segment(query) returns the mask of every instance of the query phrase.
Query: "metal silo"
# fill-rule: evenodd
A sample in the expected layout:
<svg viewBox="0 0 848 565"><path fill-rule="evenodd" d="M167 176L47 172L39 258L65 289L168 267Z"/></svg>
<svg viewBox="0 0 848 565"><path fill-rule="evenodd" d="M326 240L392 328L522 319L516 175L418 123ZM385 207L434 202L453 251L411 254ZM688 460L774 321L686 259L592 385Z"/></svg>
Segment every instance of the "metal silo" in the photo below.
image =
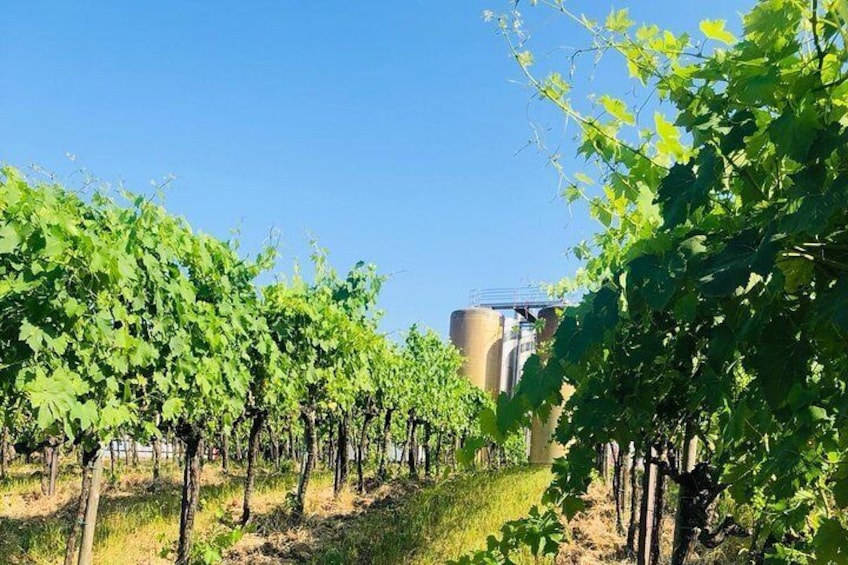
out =
<svg viewBox="0 0 848 565"><path fill-rule="evenodd" d="M489 392L496 398L500 390L502 346L504 321L501 314L489 308L468 308L455 311L451 314L450 327L450 341L460 350L464 357L464 361L461 372L470 382L481 389Z"/></svg>
<svg viewBox="0 0 848 565"><path fill-rule="evenodd" d="M530 452L530 463L550 465L555 458L563 456L565 452L564 446L552 441L558 420L562 412L562 406L555 406L545 422L536 417L533 418L531 429ZM539 311L538 318L545 321L544 327L537 335L537 350L541 349L542 344L551 341L559 324L558 307L548 307ZM568 398L574 389L568 385L563 385L561 392L564 399Z"/></svg>
<svg viewBox="0 0 848 565"><path fill-rule="evenodd" d="M505 317L504 322L501 380L501 391L512 393L520 380L524 364L535 351L535 332L531 324L520 317L513 318Z"/></svg>

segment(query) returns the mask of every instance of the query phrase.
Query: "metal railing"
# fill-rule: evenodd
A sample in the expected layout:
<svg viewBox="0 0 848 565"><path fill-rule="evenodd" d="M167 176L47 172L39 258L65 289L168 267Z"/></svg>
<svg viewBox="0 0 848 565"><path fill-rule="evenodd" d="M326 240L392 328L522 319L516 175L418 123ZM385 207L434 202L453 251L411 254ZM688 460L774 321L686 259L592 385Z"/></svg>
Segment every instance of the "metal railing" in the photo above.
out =
<svg viewBox="0 0 848 565"><path fill-rule="evenodd" d="M511 309L520 308L538 309L563 304L563 299L553 298L544 290L540 287L529 286L531 287L509 288L477 289L471 291L469 299L472 306L489 307L495 309Z"/></svg>

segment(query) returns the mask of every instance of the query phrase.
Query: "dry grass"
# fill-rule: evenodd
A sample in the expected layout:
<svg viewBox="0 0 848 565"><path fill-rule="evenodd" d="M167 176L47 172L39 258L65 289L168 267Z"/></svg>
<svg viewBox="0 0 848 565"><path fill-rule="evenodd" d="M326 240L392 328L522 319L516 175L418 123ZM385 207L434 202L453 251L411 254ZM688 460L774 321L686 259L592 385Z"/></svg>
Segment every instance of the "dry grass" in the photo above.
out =
<svg viewBox="0 0 848 565"><path fill-rule="evenodd" d="M635 562L628 558L624 549L626 540L625 535L616 531L616 520L615 507L609 492L609 486L598 480L590 486L587 499L587 509L577 515L567 527L571 540L563 546L556 560L556 565L631 565ZM690 565L724 565L748 563L740 553L745 544L741 540L733 539L713 550L697 549L689 559ZM662 531L660 539L661 562L667 562L672 550L674 523L674 503L667 506L662 525ZM625 510L624 521L626 526L628 515ZM670 496L669 502L673 501L674 496Z"/></svg>
<svg viewBox="0 0 848 565"><path fill-rule="evenodd" d="M361 496L345 490L338 498L333 496L331 477L326 473L316 473L307 495L305 520L293 522L286 496L295 485L292 474L259 476L254 503L254 528L230 552L225 562L234 565L264 565L292 563L402 565L432 565L484 547L488 535L496 534L504 522L523 516L539 499L551 477L548 469L525 467L488 472L479 472L419 482L400 479L384 484L370 484L368 493ZM104 482L95 547L95 562L107 565L136 564L155 565L171 563L158 555L177 538L180 495L179 469L166 464L160 485L151 493L150 468L122 468L116 480ZM76 466L64 467L55 498L41 497L38 467L17 466L11 479L0 485L0 562L15 565L50 565L60 562L66 531L79 486ZM623 552L625 538L615 530L615 510L606 485L596 482L590 489L587 508L568 525L569 539L554 562L559 565L622 565L631 563ZM220 517L236 518L240 515L243 475L223 475L215 464L207 465L203 473L202 504L197 523L197 540L219 530ZM694 556L693 565L743 563L738 556L742 542L732 542L714 551ZM673 529L673 507L663 523L662 553L669 556ZM524 554L515 562L528 565L551 564Z"/></svg>
<svg viewBox="0 0 848 565"><path fill-rule="evenodd" d="M289 523L286 512L277 510L257 519L258 531L242 540L231 553L227 563L243 565L267 565L285 563L400 565L405 564L425 565L445 562L470 550L484 547L487 536L497 532L504 521L520 517L537 501L552 477L547 469L517 468L492 472L481 472L422 482L399 480L373 487L366 496L355 496L347 491L338 500L332 497L329 481L316 484L310 499L307 518L301 525Z"/></svg>
<svg viewBox="0 0 848 565"><path fill-rule="evenodd" d="M537 504L551 477L548 469L523 467L491 472L479 472L427 483L393 482L364 497L353 497L348 493L336 502L329 495L329 486L316 488L315 512L304 524L287 530L283 524L274 524L269 536L257 535L249 549L243 546L232 555L231 563L269 565L273 563L407 565L434 565L484 547L488 535L496 534L504 522L524 516L531 505ZM633 565L624 550L625 536L615 530L615 506L609 494L609 486L597 481L589 488L587 509L567 525L569 541L564 544L555 560L536 559L527 553L512 557L517 564L540 565L554 562L558 565ZM691 565L718 565L745 562L738 556L742 542L734 540L715 550L698 552L690 558ZM670 556L674 524L674 504L669 504L662 528L661 551L665 559Z"/></svg>
<svg viewBox="0 0 848 565"><path fill-rule="evenodd" d="M163 466L163 476L155 490L151 490L151 469L146 465L136 468L121 466L114 480L105 472L95 542L95 562L105 564L157 564L171 562L158 557L159 552L177 538L180 500L180 472L175 465L167 464ZM0 518L0 562L16 565L50 565L61 562L66 534L79 491L78 467L74 464L63 467L55 496L48 498L41 495L39 478L35 467L15 466L11 479L0 488L2 500ZM224 475L216 464L208 464L203 471L200 510L196 527L200 538L215 523L221 510L240 506L243 479L242 475ZM290 475L261 475L257 485L257 504L270 505L273 498L281 498L294 482Z"/></svg>
<svg viewBox="0 0 848 565"><path fill-rule="evenodd" d="M287 504L274 504L263 508L258 505L252 532L247 534L228 555L226 563L260 565L266 564L315 562L316 556L346 534L345 524L353 523L367 515L390 499L403 496L417 487L411 483L391 483L379 485L372 483L367 493L359 495L349 489L343 490L337 498L333 493L331 475L324 473L315 476L307 493L305 515L302 521L293 520Z"/></svg>

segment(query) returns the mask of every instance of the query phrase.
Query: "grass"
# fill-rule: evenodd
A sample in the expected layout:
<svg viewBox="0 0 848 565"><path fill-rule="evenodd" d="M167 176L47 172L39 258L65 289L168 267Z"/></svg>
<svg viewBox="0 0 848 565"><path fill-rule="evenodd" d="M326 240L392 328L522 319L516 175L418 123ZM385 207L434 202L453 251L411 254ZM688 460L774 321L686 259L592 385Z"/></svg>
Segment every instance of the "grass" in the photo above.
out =
<svg viewBox="0 0 848 565"><path fill-rule="evenodd" d="M552 477L548 469L521 467L490 472L481 472L449 478L416 490L396 501L383 504L377 501L372 509L342 525L337 539L328 540L320 552L311 559L311 563L322 564L426 565L441 563L472 550L485 548L487 535L497 533L504 522L524 516L532 504L537 502ZM536 563L529 558L526 563Z"/></svg>
<svg viewBox="0 0 848 565"><path fill-rule="evenodd" d="M498 533L504 522L524 516L532 505L537 503L551 479L551 472L545 468L520 467L509 469L456 476L431 483L418 484L400 481L389 487L388 496L381 497L378 492L367 508L328 518L324 524L313 524L312 543L319 548L294 561L325 565L371 564L376 565L427 565L440 564L475 550L484 548L489 535ZM590 487L587 497L587 510L578 514L567 527L568 541L562 545L555 563L633 565L624 553L625 538L615 527L615 507L609 495L610 486L596 480ZM741 542L733 539L720 548L707 551L702 548L690 558L691 563L699 565L723 565L746 562L740 556ZM670 506L663 522L663 557L670 556L675 514ZM510 557L519 565L548 565L554 560L536 559L527 552ZM249 555L247 560L235 561L240 564L255 563Z"/></svg>
<svg viewBox="0 0 848 565"><path fill-rule="evenodd" d="M153 492L149 491L151 471L146 464L136 469L123 467L115 480L109 480L109 472L105 473L95 540L95 562L100 563L169 563L157 556L160 550L173 543L177 536L180 505L180 471L173 465L164 465L162 481ZM22 466L14 469L12 477L0 487L2 498L0 517L0 556L12 564L50 565L61 561L67 530L79 490L76 465L70 465L63 469L56 496L50 499L41 497L38 477L33 475L33 470ZM199 536L215 523L220 512L238 512L244 480L241 474L223 475L213 463L204 468L200 510L197 521ZM281 500L294 483L294 477L290 474L262 474L257 477L256 505L268 504L270 500Z"/></svg>
<svg viewBox="0 0 848 565"><path fill-rule="evenodd" d="M372 484L368 494L360 496L346 490L339 498L332 495L332 477L325 470L315 475L306 500L306 520L294 523L286 497L296 482L292 473L259 474L254 502L255 531L249 533L230 551L226 564L263 565L282 563L405 565L433 565L485 547L487 536L497 533L504 522L524 516L550 482L551 472L545 468L519 467L494 471L483 471L418 482L398 478L384 485ZM164 466L162 480L154 492L149 491L151 471L145 464L136 469L121 466L119 476L110 481L106 472L95 544L95 563L159 565L172 562L159 556L160 550L173 545L177 537L180 502L180 471L173 465ZM79 489L78 466L64 466L55 498L41 497L38 466L16 466L10 479L0 484L0 562L15 565L52 565L61 561L67 529ZM623 537L614 530L615 509L608 495L608 486L596 481L590 488L587 511L580 513L568 527L570 542L563 546L557 562L617 565L629 563L622 553ZM202 504L195 527L198 543L222 531L220 517L236 518L240 515L243 475L237 468L234 474L223 475L216 464L210 464L203 470ZM693 556L692 562L701 565L736 563L742 542L730 542L723 548ZM674 513L671 507L664 523L663 554L669 555ZM518 564L537 565L550 563L524 555L513 558Z"/></svg>
<svg viewBox="0 0 848 565"><path fill-rule="evenodd" d="M40 466L30 465L21 465L12 469L13 471L6 480L0 481L0 497L8 497L30 491L40 488Z"/></svg>
<svg viewBox="0 0 848 565"><path fill-rule="evenodd" d="M95 561L99 563L171 563L158 558L159 551L174 542L178 536L181 495L181 483L173 479L163 490L153 494L148 493L131 497L126 501L114 500L105 514L98 521L97 545L95 549ZM213 479L217 479L214 483L201 486L201 504L196 523L197 532L196 539L202 538L205 532L217 522L218 515L222 513L230 517L240 515L244 478L241 474L225 476L216 473ZM292 474L258 474L254 501L256 505L267 504L267 498L282 500L295 483Z"/></svg>

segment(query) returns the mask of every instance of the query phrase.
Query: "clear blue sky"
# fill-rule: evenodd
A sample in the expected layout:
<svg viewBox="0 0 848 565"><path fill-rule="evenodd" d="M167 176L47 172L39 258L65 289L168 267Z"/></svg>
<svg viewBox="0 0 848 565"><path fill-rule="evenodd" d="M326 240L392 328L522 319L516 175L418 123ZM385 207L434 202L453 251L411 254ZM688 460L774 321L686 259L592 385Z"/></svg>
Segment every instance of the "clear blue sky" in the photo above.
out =
<svg viewBox="0 0 848 565"><path fill-rule="evenodd" d="M362 258L393 274L382 296L386 331L401 330L417 320L446 334L450 310L465 306L472 288L515 286L560 279L578 267L563 252L595 229L581 209L570 210L557 199L557 177L533 147L519 152L531 135L528 113L529 91L518 84L519 74L493 24L484 24L481 11L508 9L506 0L465 0L215 2L16 2L1 0L0 66L4 79L0 94L0 161L21 168L38 163L73 186L72 171L79 167L136 191L150 191L150 180L177 175L167 193L167 206L199 229L223 237L240 225L243 250L256 251L273 226L284 234L280 270L289 271L294 256L306 261L308 233L318 238L340 270ZM738 13L753 1L732 0L692 3L675 0L636 0L614 4L629 7L633 19L697 35L700 18L723 18L738 30ZM535 44L557 66L557 45L584 45L587 39L548 10L523 5ZM623 94L627 76L597 73L591 91ZM573 0L570 8L603 16L613 4L606 0ZM561 151L570 157L575 151L566 134Z"/></svg>

